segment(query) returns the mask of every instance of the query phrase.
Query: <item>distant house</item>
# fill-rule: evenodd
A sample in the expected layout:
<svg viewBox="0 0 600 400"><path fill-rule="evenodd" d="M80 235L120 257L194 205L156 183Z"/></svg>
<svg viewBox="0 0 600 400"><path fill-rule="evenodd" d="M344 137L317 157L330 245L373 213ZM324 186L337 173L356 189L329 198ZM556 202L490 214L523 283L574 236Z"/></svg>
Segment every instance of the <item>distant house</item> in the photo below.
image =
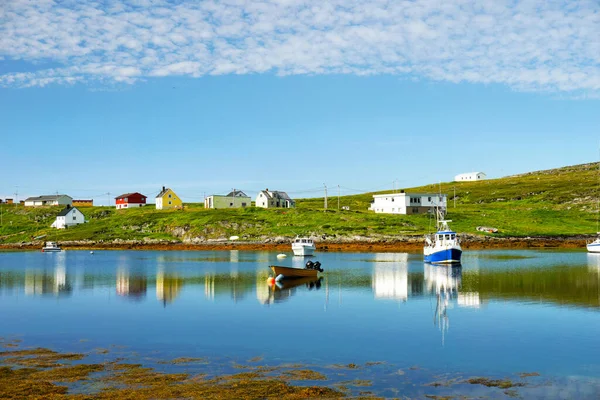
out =
<svg viewBox="0 0 600 400"><path fill-rule="evenodd" d="M85 217L81 211L74 207L67 205L58 215L51 227L59 229L63 229L80 224L85 223Z"/></svg>
<svg viewBox="0 0 600 400"><path fill-rule="evenodd" d="M13 204L13 199L11 198L6 198L5 201L6 204Z"/></svg>
<svg viewBox="0 0 600 400"><path fill-rule="evenodd" d="M259 192L256 198L255 203L257 207L268 208L295 208L295 201L288 196L286 192L276 191L269 191L269 189L266 189Z"/></svg>
<svg viewBox="0 0 600 400"><path fill-rule="evenodd" d="M460 174L455 176L454 181L475 181L482 180L486 179L486 174L482 172L468 172L470 173L466 173Z"/></svg>
<svg viewBox="0 0 600 400"><path fill-rule="evenodd" d="M85 200L81 199L77 200L74 199L72 203L73 206L76 207L92 207L93 205L93 199L91 200Z"/></svg>
<svg viewBox="0 0 600 400"><path fill-rule="evenodd" d="M219 209L224 208L243 208L251 206L251 198L242 191L233 189L234 190L226 195L214 195L208 196L205 200L205 208Z"/></svg>
<svg viewBox="0 0 600 400"><path fill-rule="evenodd" d="M155 201L156 205L156 209L164 209L177 208L181 208L182 204L181 200L175 193L171 188L165 188L163 185L161 192L156 196Z"/></svg>
<svg viewBox="0 0 600 400"><path fill-rule="evenodd" d="M402 191L399 193L384 194L378 195L373 195L374 200L368 209L377 213L400 214L420 214L430 212L436 207L446 209L447 203L447 195L436 193L405 193Z"/></svg>
<svg viewBox="0 0 600 400"><path fill-rule="evenodd" d="M142 194L138 192L133 193L127 193L119 196L115 198L116 200L116 208L119 209L135 208L145 206L147 197Z"/></svg>
<svg viewBox="0 0 600 400"><path fill-rule="evenodd" d="M24 200L24 205L27 207L54 206L67 205L71 206L73 200L70 196L62 194L58 194L56 195L46 195L34 197L30 197Z"/></svg>

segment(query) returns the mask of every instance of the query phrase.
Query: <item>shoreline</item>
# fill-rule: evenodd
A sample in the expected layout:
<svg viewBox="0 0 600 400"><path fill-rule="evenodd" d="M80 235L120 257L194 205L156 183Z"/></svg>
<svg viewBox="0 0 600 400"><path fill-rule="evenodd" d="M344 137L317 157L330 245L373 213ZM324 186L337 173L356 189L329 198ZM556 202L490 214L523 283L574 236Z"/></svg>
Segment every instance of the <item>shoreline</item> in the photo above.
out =
<svg viewBox="0 0 600 400"><path fill-rule="evenodd" d="M291 252L290 242L286 240L255 242L233 241L217 241L198 243L187 243L178 241L154 240L124 240L118 239L110 242L100 241L57 241L64 250L153 250L176 251L215 251L232 250L255 251L276 251ZM466 250L505 249L532 249L547 248L570 249L585 249L586 241L590 239L582 236L570 237L514 237L502 238L486 236L472 236L462 241L461 246ZM423 248L423 242L421 238L410 238L375 240L337 241L328 240L316 242L317 252L420 252ZM42 240L33 242L0 244L0 250L40 250L43 245Z"/></svg>

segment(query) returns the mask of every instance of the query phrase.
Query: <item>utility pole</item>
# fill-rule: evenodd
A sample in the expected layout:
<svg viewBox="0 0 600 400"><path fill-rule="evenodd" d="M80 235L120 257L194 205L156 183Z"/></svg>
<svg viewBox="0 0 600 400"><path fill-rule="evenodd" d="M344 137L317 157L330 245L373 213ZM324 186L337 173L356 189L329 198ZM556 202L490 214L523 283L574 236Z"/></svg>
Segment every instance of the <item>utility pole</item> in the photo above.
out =
<svg viewBox="0 0 600 400"><path fill-rule="evenodd" d="M340 209L340 186L338 183L337 187L338 185L338 212Z"/></svg>
<svg viewBox="0 0 600 400"><path fill-rule="evenodd" d="M324 209L327 210L327 187L325 183L324 186L325 190L324 203Z"/></svg>
<svg viewBox="0 0 600 400"><path fill-rule="evenodd" d="M18 203L19 205L18 194L18 185L16 186L15 197L15 207Z"/></svg>
<svg viewBox="0 0 600 400"><path fill-rule="evenodd" d="M108 199L107 203L107 207L110 207L110 192L105 193L107 194L107 199Z"/></svg>

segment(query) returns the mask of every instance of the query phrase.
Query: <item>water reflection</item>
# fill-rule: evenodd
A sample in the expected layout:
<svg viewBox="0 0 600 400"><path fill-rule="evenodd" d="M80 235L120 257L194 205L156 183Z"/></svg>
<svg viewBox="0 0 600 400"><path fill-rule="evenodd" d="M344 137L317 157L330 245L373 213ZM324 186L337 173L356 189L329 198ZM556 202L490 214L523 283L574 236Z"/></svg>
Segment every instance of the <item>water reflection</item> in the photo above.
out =
<svg viewBox="0 0 600 400"><path fill-rule="evenodd" d="M179 294L183 285L184 280L175 273L165 273L164 268L159 267L156 277L156 296L159 301L163 303L163 306L165 306L173 301Z"/></svg>
<svg viewBox="0 0 600 400"><path fill-rule="evenodd" d="M600 281L600 254L564 253L550 254L539 261L533 252L484 252L480 260L474 252L466 258L462 268L424 265L418 257L404 253L392 253L344 255L323 254L319 257L325 269L326 294L333 287L340 299L345 292L369 291L377 301L410 302L412 298L449 296L448 304L460 307L479 307L486 302L497 299L525 302L550 302L559 306L600 307L599 291ZM84 252L67 252L43 255L19 253L1 256L16 261L0 266L0 294L7 296L22 290L28 295L53 294L59 296L78 294L111 287L122 297L140 301L146 298L148 288L156 290L156 300L164 306L177 302L185 285L192 292L203 292L205 300L229 299L235 302L251 299L262 304L275 303L274 291L278 289L277 299L288 298L302 291L311 289L310 285L297 287L269 288L266 282L270 272L267 265L278 262L275 253L263 252L233 252L191 253L113 252L92 257ZM303 266L305 259L294 258L286 262L295 266ZM24 262L25 268L13 267ZM575 260L569 264L569 257Z"/></svg>
<svg viewBox="0 0 600 400"><path fill-rule="evenodd" d="M140 272L134 272L132 273L128 267L119 266L116 275L116 290L117 294L132 300L138 301L142 299L146 296L147 286L147 276Z"/></svg>
<svg viewBox="0 0 600 400"><path fill-rule="evenodd" d="M462 266L458 265L447 266L441 265L424 264L424 280L427 292L434 294L436 298L436 306L434 314L434 325L439 327L442 333L442 346L445 341L445 334L449 328L449 323L448 308L452 306L457 297L461 282L462 276Z"/></svg>
<svg viewBox="0 0 600 400"><path fill-rule="evenodd" d="M66 261L64 253L55 253L50 255L50 264L53 264L53 267L46 269L37 269L30 268L26 269L24 283L24 291L26 295L41 295L52 294L59 296L71 295L73 291L73 287L71 283L71 277L67 275Z"/></svg>
<svg viewBox="0 0 600 400"><path fill-rule="evenodd" d="M393 299L404 301L408 299L409 292L408 275L408 253L380 253L375 255L375 264L373 270L372 286L374 294L376 298Z"/></svg>
<svg viewBox="0 0 600 400"><path fill-rule="evenodd" d="M267 286L268 288L267 294L258 300L265 304L279 303L287 300L295 294L300 289L311 291L320 289L322 285L323 277L314 278L312 277L305 277L307 278L285 279L277 282L271 286Z"/></svg>

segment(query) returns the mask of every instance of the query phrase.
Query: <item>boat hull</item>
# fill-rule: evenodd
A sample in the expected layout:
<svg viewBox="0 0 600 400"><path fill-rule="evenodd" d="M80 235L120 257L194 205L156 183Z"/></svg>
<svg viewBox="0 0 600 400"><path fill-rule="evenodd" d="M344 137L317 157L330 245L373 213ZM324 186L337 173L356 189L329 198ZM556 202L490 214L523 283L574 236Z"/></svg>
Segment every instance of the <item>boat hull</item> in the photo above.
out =
<svg viewBox="0 0 600 400"><path fill-rule="evenodd" d="M431 253L424 255L424 261L429 263L436 264L457 264L461 263L462 250L455 248L449 248L431 252Z"/></svg>
<svg viewBox="0 0 600 400"><path fill-rule="evenodd" d="M600 253L600 243L593 242L595 243L588 243L586 247L587 247L587 251L593 253Z"/></svg>
<svg viewBox="0 0 600 400"><path fill-rule="evenodd" d="M311 246L292 246L292 249L295 256L312 256L314 255L315 247Z"/></svg>
<svg viewBox="0 0 600 400"><path fill-rule="evenodd" d="M276 277L282 275L286 278L294 278L311 277L316 278L319 270L311 269L295 268L291 267L277 266L270 266L274 273Z"/></svg>
<svg viewBox="0 0 600 400"><path fill-rule="evenodd" d="M42 248L41 252L61 252L62 250L63 249L57 248Z"/></svg>

